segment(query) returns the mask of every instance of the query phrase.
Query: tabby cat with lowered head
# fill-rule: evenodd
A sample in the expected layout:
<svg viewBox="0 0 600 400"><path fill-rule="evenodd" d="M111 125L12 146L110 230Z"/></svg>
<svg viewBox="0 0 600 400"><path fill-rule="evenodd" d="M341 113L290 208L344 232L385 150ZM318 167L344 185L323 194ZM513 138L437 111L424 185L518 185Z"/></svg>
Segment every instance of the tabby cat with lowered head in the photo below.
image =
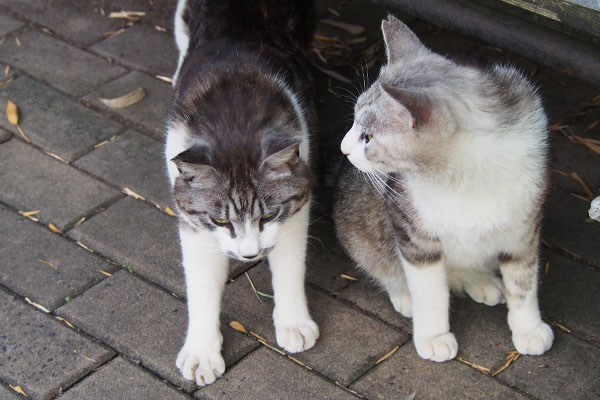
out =
<svg viewBox="0 0 600 400"><path fill-rule="evenodd" d="M341 149L355 168L346 163L339 180L334 214L338 238L345 249L363 271L374 278L386 289L396 310L407 317L413 317L414 343L418 354L425 359L441 362L455 357L458 346L449 324L449 288L465 292L476 301L490 305L507 302L508 322L516 349L522 354L542 354L551 347L554 332L541 318L537 298L538 260L541 212L547 186L547 121L538 96L524 77L513 68L498 66L485 70L459 65L427 49L402 22L390 15L382 25L388 60L375 83L357 99L353 125L341 143ZM502 280L496 275L499 268Z"/></svg>
<svg viewBox="0 0 600 400"><path fill-rule="evenodd" d="M309 315L304 287L305 258L310 200L309 150L311 107L307 99L309 85L304 72L302 57L312 38L311 2L299 0L286 2L275 0L245 1L221 0L179 0L175 20L176 41L180 52L179 65L174 77L175 98L167 123L166 161L178 212L180 237L186 281L189 324L185 342L175 362L185 379L195 380L198 385L210 384L225 371L225 364L221 354L222 338L219 318L221 297L228 274L228 258L253 262L267 256L272 274L275 304L273 315L278 344L290 353L311 349L319 335L318 328Z"/></svg>

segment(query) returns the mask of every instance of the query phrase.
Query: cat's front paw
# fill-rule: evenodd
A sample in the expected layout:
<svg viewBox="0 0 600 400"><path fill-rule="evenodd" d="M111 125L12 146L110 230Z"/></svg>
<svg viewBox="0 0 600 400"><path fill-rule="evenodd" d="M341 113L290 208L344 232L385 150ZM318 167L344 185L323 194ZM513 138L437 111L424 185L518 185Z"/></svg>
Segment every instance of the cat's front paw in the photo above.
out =
<svg viewBox="0 0 600 400"><path fill-rule="evenodd" d="M407 289L406 291L400 293L390 294L390 299L392 303L395 310L407 318L412 318L413 313L412 312L412 302L410 294Z"/></svg>
<svg viewBox="0 0 600 400"><path fill-rule="evenodd" d="M443 362L455 358L458 348L457 342L453 333L449 332L430 338L416 338L414 339L416 350L420 357L437 362Z"/></svg>
<svg viewBox="0 0 600 400"><path fill-rule="evenodd" d="M504 286L501 279L495 276L491 275L489 277L464 284L464 289L467 293L474 301L491 306L506 303L506 300L504 292Z"/></svg>
<svg viewBox="0 0 600 400"><path fill-rule="evenodd" d="M220 346L196 346L186 343L180 351L176 360L176 365L179 369L183 377L187 380L194 380L200 386L211 384L225 372L225 363L221 355Z"/></svg>
<svg viewBox="0 0 600 400"><path fill-rule="evenodd" d="M276 331L277 344L288 352L293 353L301 352L312 348L319 336L319 329L315 322L310 319L306 319L293 322L281 323L275 325Z"/></svg>
<svg viewBox="0 0 600 400"><path fill-rule="evenodd" d="M552 329L545 322L540 322L538 326L528 332L520 333L515 332L512 336L513 342L517 351L522 354L527 355L540 355L547 351L552 345L554 337Z"/></svg>

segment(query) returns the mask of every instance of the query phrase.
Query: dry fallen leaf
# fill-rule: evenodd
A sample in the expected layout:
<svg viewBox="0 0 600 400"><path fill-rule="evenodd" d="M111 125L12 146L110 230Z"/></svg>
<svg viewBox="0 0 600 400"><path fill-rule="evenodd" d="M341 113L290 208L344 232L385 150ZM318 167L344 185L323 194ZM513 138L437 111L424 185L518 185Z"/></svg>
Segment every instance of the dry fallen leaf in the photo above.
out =
<svg viewBox="0 0 600 400"><path fill-rule="evenodd" d="M102 98L98 98L102 103L108 107L113 108L125 108L130 106L140 101L145 97L146 91L143 87L139 87L124 95L116 98L110 99Z"/></svg>
<svg viewBox="0 0 600 400"><path fill-rule="evenodd" d="M168 83L172 83L173 82L172 78L165 76L159 75L155 75L156 78L163 81Z"/></svg>
<svg viewBox="0 0 600 400"><path fill-rule="evenodd" d="M26 302L35 307L46 313L50 313L50 311L40 304L34 302L27 297L24 298Z"/></svg>
<svg viewBox="0 0 600 400"><path fill-rule="evenodd" d="M494 377L507 368L515 361L519 358L520 354L518 351L514 350L509 352L508 351L505 364L501 366L498 370L491 374L494 376Z"/></svg>
<svg viewBox="0 0 600 400"><path fill-rule="evenodd" d="M352 84L352 82L348 79L342 75L334 71L326 69L320 67L315 65L315 69L316 68L325 74L335 79L348 84Z"/></svg>
<svg viewBox="0 0 600 400"><path fill-rule="evenodd" d="M490 369L469 361L465 360L460 357L455 358L460 362L470 366L475 369L486 374L490 374Z"/></svg>
<svg viewBox="0 0 600 400"><path fill-rule="evenodd" d="M396 352L399 348L399 346L397 346L394 348L376 361L375 363L376 365L380 363L388 358Z"/></svg>
<svg viewBox="0 0 600 400"><path fill-rule="evenodd" d="M229 323L230 327L231 327L236 330L243 333L248 333L248 332L244 326L240 323L237 321L232 321Z"/></svg>
<svg viewBox="0 0 600 400"><path fill-rule="evenodd" d="M176 216L178 215L168 206L165 208L165 212L170 215L175 217Z"/></svg>
<svg viewBox="0 0 600 400"><path fill-rule="evenodd" d="M112 274L103 270L99 270L97 271L104 275L110 277L112 276Z"/></svg>
<svg viewBox="0 0 600 400"><path fill-rule="evenodd" d="M19 122L18 108L17 108L16 104L9 99L7 105L6 111L8 120L12 125L17 125Z"/></svg>
<svg viewBox="0 0 600 400"><path fill-rule="evenodd" d="M16 392L24 396L24 397L28 397L28 396L22 388L23 387L19 386L20 385L14 386L9 384L10 387Z"/></svg>
<svg viewBox="0 0 600 400"><path fill-rule="evenodd" d="M90 252L94 253L94 250L93 250L84 244L80 241L75 242L81 247L89 251Z"/></svg>
<svg viewBox="0 0 600 400"><path fill-rule="evenodd" d="M86 219L87 218L83 217L81 219L76 222L73 226L73 228L75 228L82 224Z"/></svg>
<svg viewBox="0 0 600 400"><path fill-rule="evenodd" d="M38 260L39 262L50 266L52 268L56 270L58 269L58 267L52 263L51 262L39 259Z"/></svg>
<svg viewBox="0 0 600 400"><path fill-rule="evenodd" d="M326 19L321 19L321 22L336 28L339 29L346 31L352 34L359 34L364 33L365 29L363 26L346 23L343 22Z"/></svg>
<svg viewBox="0 0 600 400"><path fill-rule="evenodd" d="M122 10L124 11L116 12L112 12L109 14L109 18L120 18L133 20L137 20L137 17L145 16L147 14L144 12L132 11L128 11Z"/></svg>
<svg viewBox="0 0 600 400"><path fill-rule="evenodd" d="M73 329L75 329L75 326L70 322L64 318L59 316L54 317L59 320L64 322L66 324Z"/></svg>
<svg viewBox="0 0 600 400"><path fill-rule="evenodd" d="M31 141L26 135L21 128L19 124L19 117L18 108L14 102L12 102L9 98L7 105L6 113L8 119L11 124L16 126L19 132L22 136L27 142L31 142Z"/></svg>
<svg viewBox="0 0 600 400"><path fill-rule="evenodd" d="M139 200L146 200L145 197L142 196L138 194L130 189L126 187L121 191L126 194Z"/></svg>
<svg viewBox="0 0 600 400"><path fill-rule="evenodd" d="M50 230L56 233L60 234L64 233L61 230L52 223L49 223L48 226Z"/></svg>
<svg viewBox="0 0 600 400"><path fill-rule="evenodd" d="M36 215L40 213L40 210L36 210L32 211L19 211L19 215L20 214L26 217L30 217L34 215Z"/></svg>
<svg viewBox="0 0 600 400"><path fill-rule="evenodd" d="M358 278L345 274L341 274L340 276L341 278L353 281L357 281L358 279Z"/></svg>

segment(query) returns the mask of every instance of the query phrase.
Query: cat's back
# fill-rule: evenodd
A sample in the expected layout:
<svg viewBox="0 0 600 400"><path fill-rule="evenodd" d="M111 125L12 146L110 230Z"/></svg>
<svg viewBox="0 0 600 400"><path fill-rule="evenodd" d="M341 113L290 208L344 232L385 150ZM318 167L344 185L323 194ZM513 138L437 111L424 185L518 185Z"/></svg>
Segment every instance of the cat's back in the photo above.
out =
<svg viewBox="0 0 600 400"><path fill-rule="evenodd" d="M190 48L215 40L226 39L234 41L259 42L275 46L281 49L287 46L307 48L310 42L314 23L312 1L306 0L292 0L288 1L272 0L180 0L182 9L182 19L189 29L191 44Z"/></svg>

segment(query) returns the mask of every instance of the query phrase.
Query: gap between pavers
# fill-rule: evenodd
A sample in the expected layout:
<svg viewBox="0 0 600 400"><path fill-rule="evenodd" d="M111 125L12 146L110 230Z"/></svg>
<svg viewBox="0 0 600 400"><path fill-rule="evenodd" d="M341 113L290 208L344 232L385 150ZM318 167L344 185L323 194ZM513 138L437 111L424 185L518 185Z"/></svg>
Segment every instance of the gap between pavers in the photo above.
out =
<svg viewBox="0 0 600 400"><path fill-rule="evenodd" d="M39 219L45 225L52 223L61 230L67 229L80 219L99 207L123 195L112 188L67 165L16 139L0 145L0 200L17 210L26 211L41 211L34 217Z"/></svg>
<svg viewBox="0 0 600 400"><path fill-rule="evenodd" d="M67 161L72 161L93 149L94 145L109 138L123 129L121 125L61 94L47 86L34 80L27 76L22 76L3 86L0 92L0 104L6 104L10 98L18 107L20 118L20 125L22 129L34 144L49 152L56 154ZM16 127L8 122L5 113L0 119L0 125L14 134L21 136Z"/></svg>
<svg viewBox="0 0 600 400"><path fill-rule="evenodd" d="M85 399L90 400L107 400L116 399L139 400L157 399L172 400L190 399L187 395L171 387L163 382L157 377L140 368L133 365L121 357L117 357L61 395L60 399L66 400L70 399L75 400Z"/></svg>
<svg viewBox="0 0 600 400"><path fill-rule="evenodd" d="M265 400L296 399L357 399L353 395L341 388L319 377L305 368L286 358L266 348L262 347L245 358L214 383L200 389L194 394L195 398L207 400L228 399L258 399Z"/></svg>
<svg viewBox="0 0 600 400"><path fill-rule="evenodd" d="M407 342L408 336L311 288L306 288L311 316L320 327L320 336L313 348L304 352L291 355L318 372L343 385L348 384L374 366L377 360L395 347ZM226 286L222 308L223 318L228 322L235 320L241 323L249 330L256 332L272 345L277 346L272 317L273 301L268 298L258 299L245 275L241 275L233 282ZM248 272L257 290L267 293L273 293L270 281L270 274L266 263L261 263Z"/></svg>
<svg viewBox="0 0 600 400"><path fill-rule="evenodd" d="M80 96L108 81L125 74L128 70L110 63L105 59L91 54L70 45L47 34L37 31L28 31L19 33L20 46L13 39L4 44L0 53L0 59L7 63L24 71L40 80L45 82L74 96Z"/></svg>
<svg viewBox="0 0 600 400"><path fill-rule="evenodd" d="M7 294L0 290L0 319L2 346L0 353L0 379L14 386L20 385L30 398L47 399L53 398L62 388L70 385L112 357L113 351L89 339L70 329L66 325Z"/></svg>
<svg viewBox="0 0 600 400"><path fill-rule="evenodd" d="M119 271L109 278L100 283L57 310L57 314L61 315L87 333L100 339L132 360L138 361L145 367L169 381L176 386L183 386L184 390L191 391L196 385L190 381L185 381L175 366L176 357L183 343L187 327L187 308L183 301L144 281L125 271ZM227 365L231 365L257 347L257 342L223 324L221 331L224 337L223 355Z"/></svg>
<svg viewBox="0 0 600 400"><path fill-rule="evenodd" d="M106 277L104 273L113 273L117 268L96 255L85 250L74 243L36 223L0 205L0 236L4 238L0 242L0 283L12 291L41 305L51 311L68 300Z"/></svg>

